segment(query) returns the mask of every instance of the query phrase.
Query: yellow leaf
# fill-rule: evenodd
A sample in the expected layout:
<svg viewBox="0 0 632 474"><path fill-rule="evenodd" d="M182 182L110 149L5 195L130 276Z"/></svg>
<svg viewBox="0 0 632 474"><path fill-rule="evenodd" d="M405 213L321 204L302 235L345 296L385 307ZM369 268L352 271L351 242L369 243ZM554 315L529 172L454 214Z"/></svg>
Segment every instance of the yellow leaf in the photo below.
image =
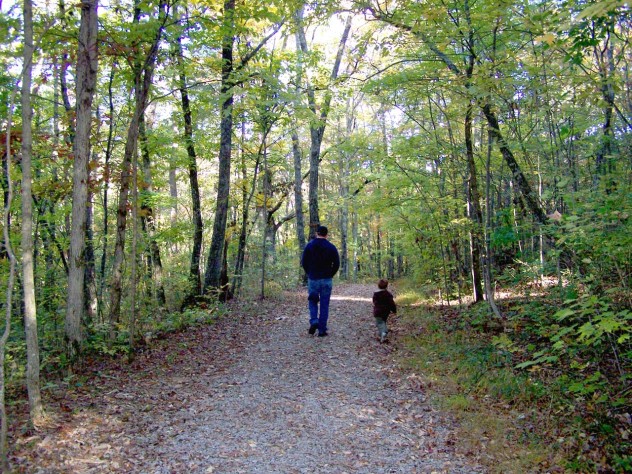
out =
<svg viewBox="0 0 632 474"><path fill-rule="evenodd" d="M541 43L545 42L550 45L552 45L555 41L555 35L551 33L546 33L544 34L539 36L535 38L535 41Z"/></svg>

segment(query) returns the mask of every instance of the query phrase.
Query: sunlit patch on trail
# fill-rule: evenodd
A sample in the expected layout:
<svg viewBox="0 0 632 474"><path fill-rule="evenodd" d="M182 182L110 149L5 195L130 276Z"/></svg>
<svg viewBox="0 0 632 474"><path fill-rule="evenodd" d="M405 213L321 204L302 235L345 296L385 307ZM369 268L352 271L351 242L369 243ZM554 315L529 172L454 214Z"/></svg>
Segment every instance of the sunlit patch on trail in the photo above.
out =
<svg viewBox="0 0 632 474"><path fill-rule="evenodd" d="M342 301L353 301L368 302L372 302L371 298L360 297L354 296L331 296L331 300Z"/></svg>

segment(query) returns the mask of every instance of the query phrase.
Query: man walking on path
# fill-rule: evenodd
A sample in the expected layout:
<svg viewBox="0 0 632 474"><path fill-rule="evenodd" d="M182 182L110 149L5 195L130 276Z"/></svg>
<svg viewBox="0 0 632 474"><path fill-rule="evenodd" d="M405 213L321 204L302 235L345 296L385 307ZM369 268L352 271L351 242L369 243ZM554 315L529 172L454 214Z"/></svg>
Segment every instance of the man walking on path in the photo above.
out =
<svg viewBox="0 0 632 474"><path fill-rule="evenodd" d="M301 264L308 277L308 299L310 315L310 321L309 334L314 335L317 329L319 337L327 336L327 324L329 313L329 303L333 285L332 279L340 267L340 258L337 248L327 240L328 230L326 226L317 226L316 237L307 244L302 255ZM320 304L320 316L319 313L319 302Z"/></svg>

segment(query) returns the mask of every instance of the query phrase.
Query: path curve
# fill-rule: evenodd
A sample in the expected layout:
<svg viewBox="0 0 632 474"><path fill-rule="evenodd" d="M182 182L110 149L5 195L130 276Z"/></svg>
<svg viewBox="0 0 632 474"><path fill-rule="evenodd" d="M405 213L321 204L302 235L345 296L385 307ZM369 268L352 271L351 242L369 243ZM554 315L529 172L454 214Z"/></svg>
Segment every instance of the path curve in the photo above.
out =
<svg viewBox="0 0 632 474"><path fill-rule="evenodd" d="M394 372L388 347L377 342L372 320L370 297L374 288L367 285L336 285L332 298L328 338L308 336L306 295L302 292L286 293L282 298L233 305L239 318L225 318L215 326L184 332L169 342L169 350L151 352L136 361L127 375L114 371L110 375L102 374L98 395L75 401L74 414L62 428L33 443L40 451L39 468L30 472L46 473L61 472L86 473L110 472L145 473L299 474L304 473L469 473L484 472L474 462L457 454L450 422L426 403L418 384Z"/></svg>

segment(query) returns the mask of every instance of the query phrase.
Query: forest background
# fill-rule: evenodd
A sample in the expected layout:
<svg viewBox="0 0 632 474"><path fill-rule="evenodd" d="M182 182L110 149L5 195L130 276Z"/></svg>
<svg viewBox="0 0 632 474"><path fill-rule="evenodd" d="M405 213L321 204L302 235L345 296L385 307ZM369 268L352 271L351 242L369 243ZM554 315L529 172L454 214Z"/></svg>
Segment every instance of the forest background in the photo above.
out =
<svg viewBox="0 0 632 474"><path fill-rule="evenodd" d="M266 297L303 283L298 263L301 250L319 222L328 226L341 255L340 280L399 279L401 304L435 301L411 312L409 345L425 368L452 374L466 410L490 397L527 409L531 429L521 435L524 442L552 444L569 470L625 471L632 469L630 454L632 259L632 88L629 7L625 1L440 1L258 2L87 0L77 4L27 0L0 4L3 233L0 256L4 324L0 348L3 456L6 461L8 423L4 402L28 395L30 415L35 426L46 416L42 397L59 377L68 377L91 354L128 355L160 334L216 318L228 298Z"/></svg>

